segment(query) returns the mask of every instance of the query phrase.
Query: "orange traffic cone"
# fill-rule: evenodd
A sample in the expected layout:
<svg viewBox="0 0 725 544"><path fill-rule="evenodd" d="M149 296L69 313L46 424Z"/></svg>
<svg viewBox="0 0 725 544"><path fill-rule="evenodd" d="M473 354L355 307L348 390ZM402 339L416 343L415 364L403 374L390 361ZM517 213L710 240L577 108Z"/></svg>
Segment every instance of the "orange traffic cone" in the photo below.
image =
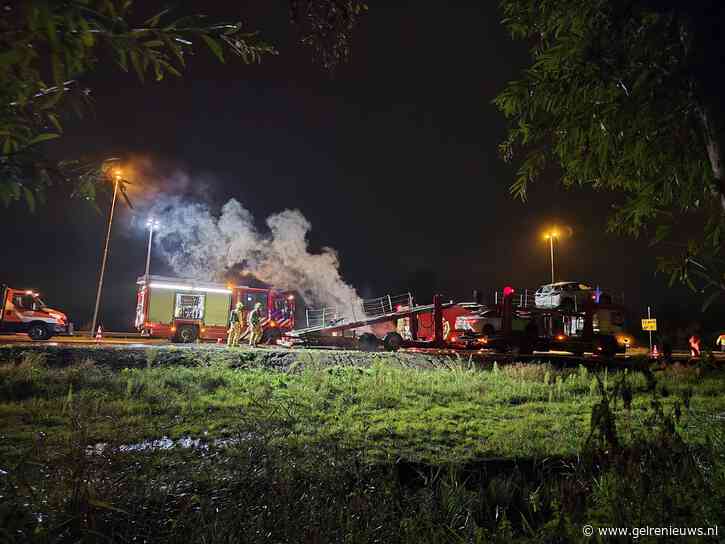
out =
<svg viewBox="0 0 725 544"><path fill-rule="evenodd" d="M95 336L95 340L97 341L101 341L102 339L102 329L100 325L99 325Z"/></svg>
<svg viewBox="0 0 725 544"><path fill-rule="evenodd" d="M659 358L660 355L657 348L657 345L654 345L653 348L651 355L654 358Z"/></svg>

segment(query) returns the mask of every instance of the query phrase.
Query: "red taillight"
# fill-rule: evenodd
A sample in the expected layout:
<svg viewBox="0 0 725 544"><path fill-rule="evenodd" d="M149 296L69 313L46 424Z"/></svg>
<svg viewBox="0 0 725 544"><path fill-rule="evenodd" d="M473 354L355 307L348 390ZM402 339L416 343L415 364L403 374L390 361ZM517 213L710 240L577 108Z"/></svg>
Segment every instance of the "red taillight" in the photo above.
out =
<svg viewBox="0 0 725 544"><path fill-rule="evenodd" d="M454 336L452 337L451 338L451 342L457 342L458 340L459 339L455 336Z"/></svg>
<svg viewBox="0 0 725 544"><path fill-rule="evenodd" d="M503 293L504 297L507 297L513 294L516 291L510 286L505 286L503 290Z"/></svg>
<svg viewBox="0 0 725 544"><path fill-rule="evenodd" d="M170 330L173 332L176 331L176 327L174 326L172 326Z"/></svg>

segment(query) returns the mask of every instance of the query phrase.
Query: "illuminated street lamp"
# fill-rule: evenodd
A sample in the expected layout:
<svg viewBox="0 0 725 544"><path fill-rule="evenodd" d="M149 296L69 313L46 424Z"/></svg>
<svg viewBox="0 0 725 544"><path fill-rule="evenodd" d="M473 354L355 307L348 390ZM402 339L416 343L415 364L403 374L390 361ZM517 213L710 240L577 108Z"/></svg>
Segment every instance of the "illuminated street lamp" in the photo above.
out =
<svg viewBox="0 0 725 544"><path fill-rule="evenodd" d="M149 237L147 255L145 271L146 283L148 284L149 277L150 261L152 242L153 231L158 229L160 226L160 222L156 219L149 217L146 223L146 226L149 230Z"/></svg>
<svg viewBox="0 0 725 544"><path fill-rule="evenodd" d="M554 239L559 237L559 233L555 228L545 233L544 239L549 241L550 248L551 270L551 283L555 283L554 262Z"/></svg>
<svg viewBox="0 0 725 544"><path fill-rule="evenodd" d="M114 168L112 172L112 176L114 187L112 202L110 212L107 232L98 286L91 328L91 336L96 329L98 313L103 282L107 259L112 224L119 187L122 182L122 171L118 168Z"/></svg>

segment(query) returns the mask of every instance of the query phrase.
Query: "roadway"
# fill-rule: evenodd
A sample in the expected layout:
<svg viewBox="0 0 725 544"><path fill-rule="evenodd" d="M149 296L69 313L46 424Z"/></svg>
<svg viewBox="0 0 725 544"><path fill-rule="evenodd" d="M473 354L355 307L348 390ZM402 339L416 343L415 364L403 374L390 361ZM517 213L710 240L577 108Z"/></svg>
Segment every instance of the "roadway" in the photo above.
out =
<svg viewBox="0 0 725 544"><path fill-rule="evenodd" d="M190 347L194 345L174 344L167 339L145 337L137 333L125 333L115 332L105 333L100 341L93 337L81 332L71 336L55 336L47 341L32 341L26 334L0 335L0 345L55 346L67 345L72 346L118 346L125 345L129 347L158 346L180 346ZM510 357L511 355L497 354L489 350L460 350L425 348L408 348L400 351L436 355L466 356L471 355L477 356ZM553 352L536 352L532 355L524 356L517 356L517 359L526 360L534 360L538 358L557 359L573 359L572 355L567 352L551 351ZM646 356L649 351L646 347L629 348L626 354L618 354L616 358L621 359ZM672 358L677 361L687 361L691 358L689 352L683 351L675 351ZM725 362L725 352L713 352L716 360ZM579 359L591 360L596 357L591 354L586 354ZM290 349L301 349L299 348L286 348Z"/></svg>
<svg viewBox="0 0 725 544"><path fill-rule="evenodd" d="M0 344L13 345L48 345L52 346L65 345L161 345L170 344L169 340L165 339L143 337L139 334L129 333L112 333L104 334L103 338L99 341L87 334L80 333L70 336L54 336L47 341L33 341L25 334L0 335Z"/></svg>

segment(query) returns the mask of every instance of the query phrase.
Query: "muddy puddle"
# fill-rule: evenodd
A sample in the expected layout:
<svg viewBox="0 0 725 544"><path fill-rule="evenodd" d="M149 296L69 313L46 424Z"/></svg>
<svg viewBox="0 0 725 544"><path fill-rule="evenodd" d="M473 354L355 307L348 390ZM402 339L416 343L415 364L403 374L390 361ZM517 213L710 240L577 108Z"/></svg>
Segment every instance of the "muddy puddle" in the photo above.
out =
<svg viewBox="0 0 725 544"><path fill-rule="evenodd" d="M134 443L124 444L98 443L89 446L85 449L87 454L100 454L109 451L125 453L160 451L178 449L185 449L208 450L211 448L227 447L260 438L253 433L248 433L244 435L235 437L210 439L205 437L201 438L185 437L174 439L165 436L155 439L149 439Z"/></svg>

